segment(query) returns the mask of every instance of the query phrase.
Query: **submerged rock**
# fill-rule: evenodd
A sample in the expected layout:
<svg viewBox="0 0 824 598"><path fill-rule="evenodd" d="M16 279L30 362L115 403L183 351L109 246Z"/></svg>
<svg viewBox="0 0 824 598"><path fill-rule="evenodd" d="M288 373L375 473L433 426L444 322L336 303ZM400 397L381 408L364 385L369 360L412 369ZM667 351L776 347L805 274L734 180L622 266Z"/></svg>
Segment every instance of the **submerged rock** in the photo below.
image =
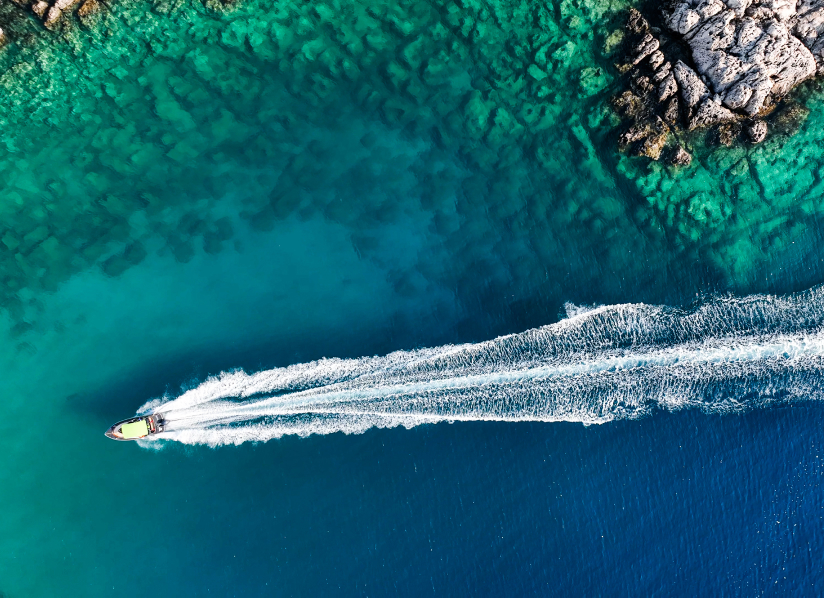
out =
<svg viewBox="0 0 824 598"><path fill-rule="evenodd" d="M80 7L77 12L78 18L85 19L97 13L100 9L100 4L95 0L86 0Z"/></svg>
<svg viewBox="0 0 824 598"><path fill-rule="evenodd" d="M645 139L639 150L639 155L644 156L657 161L660 157L668 139L669 134L669 130L667 129L662 131L654 133Z"/></svg>
<svg viewBox="0 0 824 598"><path fill-rule="evenodd" d="M738 139L741 132L741 128L739 123L726 123L719 126L717 131L718 137L718 142L722 145L729 147L732 147Z"/></svg>
<svg viewBox="0 0 824 598"><path fill-rule="evenodd" d="M632 117L637 115L643 108L643 100L628 90L612 99L612 104L618 114L625 117Z"/></svg>
<svg viewBox="0 0 824 598"><path fill-rule="evenodd" d="M633 155L644 156L654 160L659 160L669 138L670 129L659 117L655 119L634 124L619 137L619 146L623 148L629 148L629 153Z"/></svg>
<svg viewBox="0 0 824 598"><path fill-rule="evenodd" d="M789 135L795 134L800 128L809 115L809 109L795 101L783 106L782 109L776 112L772 125L774 130L780 134Z"/></svg>
<svg viewBox="0 0 824 598"><path fill-rule="evenodd" d="M619 137L619 146L626 147L635 142L643 140L653 132L650 126L646 124L636 124L633 125Z"/></svg>

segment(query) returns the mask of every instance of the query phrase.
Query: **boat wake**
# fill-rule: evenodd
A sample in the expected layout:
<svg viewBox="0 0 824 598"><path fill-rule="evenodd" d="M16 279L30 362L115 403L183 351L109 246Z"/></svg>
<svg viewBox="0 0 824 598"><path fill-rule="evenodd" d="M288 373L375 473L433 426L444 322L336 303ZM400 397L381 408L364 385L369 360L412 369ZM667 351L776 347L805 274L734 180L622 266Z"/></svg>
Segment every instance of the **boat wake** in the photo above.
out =
<svg viewBox="0 0 824 598"><path fill-rule="evenodd" d="M788 297L760 296L710 299L688 310L638 304L604 306L586 310L569 306L570 317L554 324L476 344L452 345L357 359L327 359L249 374L239 371L221 373L175 398L167 397L148 402L139 413L163 412L167 423L166 431L155 437L192 444L224 445L267 440L289 434L359 433L373 427L413 426L426 423L465 421L567 421L597 424L619 419L644 417L656 409L675 410L694 408L719 414L824 397L824 288L817 288Z"/></svg>

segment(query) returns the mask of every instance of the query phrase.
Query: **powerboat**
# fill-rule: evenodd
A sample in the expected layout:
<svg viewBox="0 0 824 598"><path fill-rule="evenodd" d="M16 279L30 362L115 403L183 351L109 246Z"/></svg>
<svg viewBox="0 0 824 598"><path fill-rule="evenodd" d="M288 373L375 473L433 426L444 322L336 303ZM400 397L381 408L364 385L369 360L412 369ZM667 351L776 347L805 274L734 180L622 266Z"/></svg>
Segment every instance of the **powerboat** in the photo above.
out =
<svg viewBox="0 0 824 598"><path fill-rule="evenodd" d="M104 434L109 438L121 441L141 439L164 431L165 427L165 421L162 414L155 413L147 416L140 416L120 421L111 426Z"/></svg>

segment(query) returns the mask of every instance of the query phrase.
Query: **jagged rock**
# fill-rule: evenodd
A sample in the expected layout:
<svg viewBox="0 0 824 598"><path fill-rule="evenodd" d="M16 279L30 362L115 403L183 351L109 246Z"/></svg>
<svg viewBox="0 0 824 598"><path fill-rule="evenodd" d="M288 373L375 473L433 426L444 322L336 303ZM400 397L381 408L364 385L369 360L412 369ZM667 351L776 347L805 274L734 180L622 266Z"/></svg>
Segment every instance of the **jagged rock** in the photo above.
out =
<svg viewBox="0 0 824 598"><path fill-rule="evenodd" d="M692 157L682 146L678 146L674 153L670 158L669 163L675 166L686 166L691 163Z"/></svg>
<svg viewBox="0 0 824 598"><path fill-rule="evenodd" d="M753 94L753 89L745 83L740 83L734 87L724 96L724 104L731 109L736 110L744 108L746 106Z"/></svg>
<svg viewBox="0 0 824 598"><path fill-rule="evenodd" d="M640 113L643 108L643 103L641 99L630 91L628 90L613 98L612 104L618 114L625 117L632 117Z"/></svg>
<svg viewBox="0 0 824 598"><path fill-rule="evenodd" d="M624 148L635 142L642 140L654 133L654 131L648 123L638 123L633 125L619 137L618 143L620 147Z"/></svg>
<svg viewBox="0 0 824 598"><path fill-rule="evenodd" d="M44 18L49 7L48 3L42 0L40 0L32 5L32 12L40 18Z"/></svg>
<svg viewBox="0 0 824 598"><path fill-rule="evenodd" d="M650 93L655 87L647 76L638 76L633 79L633 82L637 90L642 94Z"/></svg>
<svg viewBox="0 0 824 598"><path fill-rule="evenodd" d="M824 35L824 4L819 0L799 0L797 7L797 13L793 32L807 48L809 48L816 60L819 74L824 70Z"/></svg>
<svg viewBox="0 0 824 598"><path fill-rule="evenodd" d="M709 96L709 90L706 85L691 68L679 60L673 68L673 74L681 92L681 95L687 107L691 108Z"/></svg>
<svg viewBox="0 0 824 598"><path fill-rule="evenodd" d="M774 17L773 11L766 6L763 5L749 6L745 11L745 15L759 21L763 21L771 19Z"/></svg>
<svg viewBox="0 0 824 598"><path fill-rule="evenodd" d="M759 143L765 139L768 131L767 123L759 120L748 125L745 129L750 141L755 144Z"/></svg>
<svg viewBox="0 0 824 598"><path fill-rule="evenodd" d="M48 28L53 28L60 20L65 12L69 11L79 0L57 0L48 10L44 19L44 25Z"/></svg>
<svg viewBox="0 0 824 598"><path fill-rule="evenodd" d="M714 99L708 97L699 106L689 123L688 130L693 130L697 128L704 128L731 121L736 119L736 115L724 107Z"/></svg>
<svg viewBox="0 0 824 598"><path fill-rule="evenodd" d="M659 83L665 79L671 71L671 63L666 61L654 74L651 80L655 83Z"/></svg>
<svg viewBox="0 0 824 598"><path fill-rule="evenodd" d="M634 49L633 53L635 56L631 63L633 66L637 65L646 58L659 49L661 43L649 33L644 37L639 45Z"/></svg>
<svg viewBox="0 0 824 598"><path fill-rule="evenodd" d="M660 159L660 157L669 135L669 131L667 128L666 130L652 134L645 139L638 152L639 155L644 156L656 161Z"/></svg>
<svg viewBox="0 0 824 598"><path fill-rule="evenodd" d="M646 46L648 44L655 38L651 33L646 33L638 44L634 48L632 51L633 54L637 54L641 52Z"/></svg>
<svg viewBox="0 0 824 598"><path fill-rule="evenodd" d="M644 156L654 160L659 159L669 137L670 129L660 118L656 117L654 119L635 123L619 137L619 147L624 148L632 146L631 155Z"/></svg>
<svg viewBox="0 0 824 598"><path fill-rule="evenodd" d="M56 6L52 6L48 11L44 19L44 25L48 28L53 28L62 16L63 12Z"/></svg>
<svg viewBox="0 0 824 598"><path fill-rule="evenodd" d="M656 50L649 56L648 61L650 68L654 71L665 62L665 58L664 54L660 50Z"/></svg>
<svg viewBox="0 0 824 598"><path fill-rule="evenodd" d="M824 17L810 7L824 6L824 0L802 0L799 5L804 12L801 17L797 17L795 0L770 0L758 6L768 8L767 12L751 10L750 0L683 0L678 2L666 21L669 28L682 35L690 48L697 71L707 82L712 93L719 94L727 107L751 115L759 113L767 103L770 95L782 96L799 83L815 74L817 67L813 54L818 51L818 30L824 31ZM792 31L800 32L801 39L792 35Z"/></svg>
<svg viewBox="0 0 824 598"><path fill-rule="evenodd" d="M679 105L677 97L673 97L669 102L663 114L663 120L671 126L677 125L679 121Z"/></svg>
<svg viewBox="0 0 824 598"><path fill-rule="evenodd" d="M672 96L679 90L674 76L671 72L660 84L658 87L658 98L659 102L663 102Z"/></svg>
<svg viewBox="0 0 824 598"><path fill-rule="evenodd" d="M84 19L89 17L96 13L100 10L100 4L95 0L86 0L80 7L77 12L78 18Z"/></svg>
<svg viewBox="0 0 824 598"><path fill-rule="evenodd" d="M670 15L667 20L667 26L674 31L682 35L686 34L694 28L701 20L701 15L696 11L689 7L688 3L683 3L678 5L674 11Z"/></svg>
<svg viewBox="0 0 824 598"><path fill-rule="evenodd" d="M649 29L648 23L638 10L630 7L627 25L627 30L634 34L638 35L645 32Z"/></svg>
<svg viewBox="0 0 824 598"><path fill-rule="evenodd" d="M678 34L689 47L694 65L689 66L687 58L670 63L671 36L660 37L661 31L651 27L636 10L631 10L626 28L634 37L631 52L621 70L630 73L630 91L612 100L616 111L634 122L620 138L622 147L631 146L632 153L658 160L669 134L669 128L685 124L689 130L716 126L714 134L721 144L729 146L741 139L744 129L740 121L747 117L760 120L746 127L747 138L762 140L766 132L762 117L779 107L772 129L780 133L800 125L805 115L803 108L788 108L780 100L798 83L814 75L819 68L824 74L824 0L672 0L664 15L667 27Z"/></svg>
<svg viewBox="0 0 824 598"><path fill-rule="evenodd" d="M721 12L726 8L724 3L720 0L703 0L697 3L696 10L703 19L707 19Z"/></svg>

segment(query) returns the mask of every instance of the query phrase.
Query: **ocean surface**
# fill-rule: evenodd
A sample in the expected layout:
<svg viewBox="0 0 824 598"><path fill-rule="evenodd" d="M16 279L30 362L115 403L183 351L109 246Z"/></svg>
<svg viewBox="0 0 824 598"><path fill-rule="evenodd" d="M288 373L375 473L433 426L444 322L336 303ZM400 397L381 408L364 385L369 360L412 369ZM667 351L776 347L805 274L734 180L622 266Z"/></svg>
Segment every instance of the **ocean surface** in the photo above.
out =
<svg viewBox="0 0 824 598"><path fill-rule="evenodd" d="M9 40L0 59L0 597L44 596L654 596L821 595L824 591L824 287L824 92L811 82L792 96L804 118L773 123L771 137L759 147L715 148L699 133L680 138L696 158L683 170L619 154L617 121L608 104L621 85L615 65L627 3L578 0L551 2L298 2L115 1L52 32L3 3L0 20ZM152 408L167 412L170 428L157 442L115 443L102 435L113 422Z"/></svg>

